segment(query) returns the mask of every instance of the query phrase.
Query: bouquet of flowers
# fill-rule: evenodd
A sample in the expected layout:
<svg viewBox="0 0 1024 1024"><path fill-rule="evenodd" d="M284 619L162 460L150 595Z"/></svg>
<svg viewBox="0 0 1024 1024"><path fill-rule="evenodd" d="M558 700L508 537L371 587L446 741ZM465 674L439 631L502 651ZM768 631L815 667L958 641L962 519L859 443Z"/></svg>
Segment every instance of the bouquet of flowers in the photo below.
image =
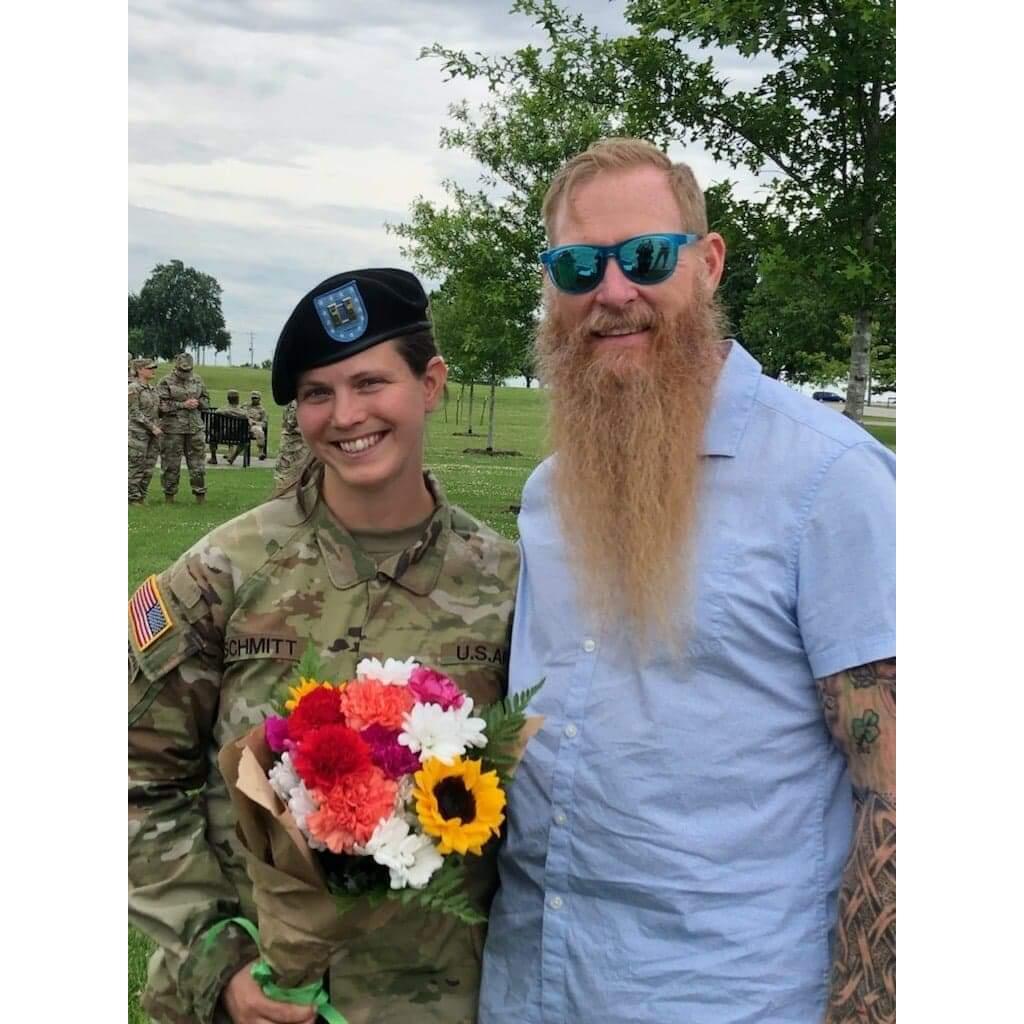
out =
<svg viewBox="0 0 1024 1024"><path fill-rule="evenodd" d="M299 679L278 702L279 713L221 751L220 765L234 804L258 912L260 950L278 986L307 986L322 976L339 942L383 923L402 904L452 915L471 925L487 919L470 897L465 876L466 858L479 856L504 823L505 788L528 740L543 722L522 713L539 686L482 709L448 677L413 660L365 659L358 664L355 679L336 683L324 680L311 647L299 665Z"/></svg>

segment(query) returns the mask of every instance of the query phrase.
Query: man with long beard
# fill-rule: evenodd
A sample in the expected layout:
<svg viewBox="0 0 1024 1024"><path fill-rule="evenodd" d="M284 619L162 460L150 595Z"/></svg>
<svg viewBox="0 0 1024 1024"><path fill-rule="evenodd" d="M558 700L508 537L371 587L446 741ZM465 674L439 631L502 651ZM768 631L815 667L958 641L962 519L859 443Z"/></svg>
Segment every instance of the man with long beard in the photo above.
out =
<svg viewBox="0 0 1024 1024"><path fill-rule="evenodd" d="M858 426L769 379L738 342L726 339L715 291L724 268L725 242L708 230L703 196L690 170L646 143L622 139L599 142L558 171L546 197L545 316L537 340L540 374L550 390L553 457L537 468L524 489L520 519L522 560L511 654L510 692L547 680L528 710L547 717L529 746L509 794L508 837L500 858L502 886L490 913L479 1024L555 1024L613 1019L679 1024L792 1024L889 1021L895 1018L895 796L894 457Z"/></svg>

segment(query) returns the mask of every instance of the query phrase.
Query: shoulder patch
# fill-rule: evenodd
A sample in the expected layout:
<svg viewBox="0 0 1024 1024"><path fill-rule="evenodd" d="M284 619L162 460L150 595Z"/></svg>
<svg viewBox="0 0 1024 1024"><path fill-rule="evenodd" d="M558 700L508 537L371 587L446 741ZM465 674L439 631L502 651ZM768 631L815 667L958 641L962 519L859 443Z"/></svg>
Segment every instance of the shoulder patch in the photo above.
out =
<svg viewBox="0 0 1024 1024"><path fill-rule="evenodd" d="M173 620L158 587L156 575L151 575L137 590L129 602L129 622L136 648L140 652L145 650L173 626Z"/></svg>

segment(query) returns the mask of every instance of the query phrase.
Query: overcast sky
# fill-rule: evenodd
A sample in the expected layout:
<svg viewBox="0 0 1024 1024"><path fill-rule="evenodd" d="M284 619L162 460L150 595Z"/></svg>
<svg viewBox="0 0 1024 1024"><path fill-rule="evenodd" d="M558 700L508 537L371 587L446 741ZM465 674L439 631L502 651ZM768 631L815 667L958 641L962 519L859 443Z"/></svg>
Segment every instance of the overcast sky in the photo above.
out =
<svg viewBox="0 0 1024 1024"><path fill-rule="evenodd" d="M347 268L407 264L383 224L403 221L416 195L442 201L441 181L450 177L472 186L481 168L460 152L440 149L438 138L450 104L466 99L473 105L488 98L484 82L444 81L437 60L417 60L420 48L436 42L472 51L502 54L530 42L542 45L546 37L524 17L507 13L512 0L357 0L129 0L129 148L128 289L137 292L156 263L178 259L218 278L235 362L247 361L251 330L257 362L270 356L283 322L299 298L323 278ZM610 35L627 33L620 0L570 0L565 4ZM728 176L751 196L757 185L748 175L715 164L702 150L684 151L703 185ZM758 73L737 58L732 73L737 82Z"/></svg>

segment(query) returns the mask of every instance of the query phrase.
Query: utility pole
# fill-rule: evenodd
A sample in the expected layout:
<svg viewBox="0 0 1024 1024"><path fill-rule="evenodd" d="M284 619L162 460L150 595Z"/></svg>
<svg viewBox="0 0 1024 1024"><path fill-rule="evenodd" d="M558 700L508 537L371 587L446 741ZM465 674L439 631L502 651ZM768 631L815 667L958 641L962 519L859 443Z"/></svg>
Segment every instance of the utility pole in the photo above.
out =
<svg viewBox="0 0 1024 1024"><path fill-rule="evenodd" d="M250 366L254 366L254 345L253 347L254 332L250 331L249 333L250 341Z"/></svg>

